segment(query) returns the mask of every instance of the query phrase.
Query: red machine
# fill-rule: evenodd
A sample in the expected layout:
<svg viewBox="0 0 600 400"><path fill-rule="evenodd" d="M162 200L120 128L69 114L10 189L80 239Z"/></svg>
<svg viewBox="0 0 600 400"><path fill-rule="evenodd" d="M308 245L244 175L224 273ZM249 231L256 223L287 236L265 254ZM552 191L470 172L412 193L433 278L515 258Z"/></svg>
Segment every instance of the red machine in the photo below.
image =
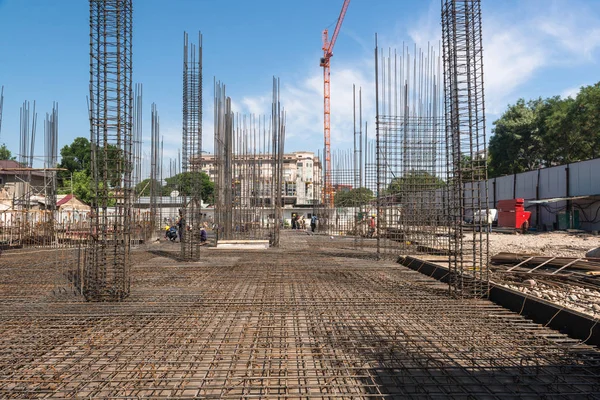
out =
<svg viewBox="0 0 600 400"><path fill-rule="evenodd" d="M519 199L501 200L497 202L498 216L498 227L506 227L527 230L529 227L529 223L531 212L524 210L524 199L518 198Z"/></svg>

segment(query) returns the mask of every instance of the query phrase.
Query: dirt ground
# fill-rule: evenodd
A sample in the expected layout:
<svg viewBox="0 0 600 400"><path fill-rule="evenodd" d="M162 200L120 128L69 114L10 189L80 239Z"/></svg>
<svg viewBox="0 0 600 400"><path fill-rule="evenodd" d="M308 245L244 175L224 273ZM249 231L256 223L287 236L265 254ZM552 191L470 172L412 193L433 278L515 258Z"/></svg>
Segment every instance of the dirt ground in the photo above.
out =
<svg viewBox="0 0 600 400"><path fill-rule="evenodd" d="M505 234L492 232L490 235L490 255L494 255L501 252L524 253L539 254L539 255L560 257L584 257L586 252L592 249L600 246L600 236L588 234L572 234L565 232L554 232L519 234Z"/></svg>

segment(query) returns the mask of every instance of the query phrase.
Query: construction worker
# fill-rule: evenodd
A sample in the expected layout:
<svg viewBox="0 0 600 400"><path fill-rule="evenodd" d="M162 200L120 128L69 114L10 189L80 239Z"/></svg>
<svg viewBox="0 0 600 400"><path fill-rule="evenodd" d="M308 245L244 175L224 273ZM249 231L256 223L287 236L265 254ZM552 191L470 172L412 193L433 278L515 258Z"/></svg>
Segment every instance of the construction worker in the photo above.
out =
<svg viewBox="0 0 600 400"><path fill-rule="evenodd" d="M178 232L179 236L180 242L183 242L184 238L184 230L186 226L185 221L185 219L183 215L183 210L179 208L179 217L177 221Z"/></svg>
<svg viewBox="0 0 600 400"><path fill-rule="evenodd" d="M375 216L371 216L371 218L369 222L369 237L373 237L375 233L376 225Z"/></svg>

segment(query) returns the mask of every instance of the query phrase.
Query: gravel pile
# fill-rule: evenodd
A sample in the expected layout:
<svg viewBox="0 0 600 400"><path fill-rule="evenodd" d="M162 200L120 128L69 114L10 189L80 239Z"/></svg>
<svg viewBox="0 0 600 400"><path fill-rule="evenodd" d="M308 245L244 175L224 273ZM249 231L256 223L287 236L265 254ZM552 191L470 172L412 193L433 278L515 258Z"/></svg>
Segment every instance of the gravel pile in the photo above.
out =
<svg viewBox="0 0 600 400"><path fill-rule="evenodd" d="M521 285L511 284L501 284L511 289L516 290L528 295L543 299L563 307L583 313L591 316L600 319L600 291L596 290L569 285L564 287L551 286L543 283L540 283L530 279L525 281Z"/></svg>
<svg viewBox="0 0 600 400"><path fill-rule="evenodd" d="M521 234L504 234L492 232L489 237L490 251L490 256L503 252L535 254L546 256L567 257L584 257L586 252L591 249L600 246L600 236L588 234L571 234L564 232L556 232Z"/></svg>
<svg viewBox="0 0 600 400"><path fill-rule="evenodd" d="M585 257L585 253L589 250L600 246L600 236L588 234L570 234L566 232L554 232L519 234L504 234L492 232L489 237L490 255L494 255L503 252L530 254L552 257L572 257L576 258ZM562 285L556 284L550 285L530 279L520 283L512 283L498 282L503 286L513 289L534 297L540 298L563 307L583 313L600 320L600 290L584 288L568 284Z"/></svg>

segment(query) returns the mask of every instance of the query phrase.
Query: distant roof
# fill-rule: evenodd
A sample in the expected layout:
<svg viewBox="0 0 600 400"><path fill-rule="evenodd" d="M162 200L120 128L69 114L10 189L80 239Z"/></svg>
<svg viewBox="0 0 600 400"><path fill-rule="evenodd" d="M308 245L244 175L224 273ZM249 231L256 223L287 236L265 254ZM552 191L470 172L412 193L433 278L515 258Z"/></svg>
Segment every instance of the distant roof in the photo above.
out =
<svg viewBox="0 0 600 400"><path fill-rule="evenodd" d="M0 169L7 168L23 168L24 166L20 163L14 160L0 160ZM44 171L37 170L35 171L26 172L20 171L0 171L0 174L5 175L22 175L26 173L31 173L31 175L40 176L44 177Z"/></svg>
<svg viewBox="0 0 600 400"><path fill-rule="evenodd" d="M22 167L22 165L16 161L12 160L0 160L0 168L17 168Z"/></svg>
<svg viewBox="0 0 600 400"><path fill-rule="evenodd" d="M71 200L74 196L71 194L67 194L69 195L64 195L58 202L57 200L56 206L58 207L66 203ZM61 196L56 196L59 197Z"/></svg>

